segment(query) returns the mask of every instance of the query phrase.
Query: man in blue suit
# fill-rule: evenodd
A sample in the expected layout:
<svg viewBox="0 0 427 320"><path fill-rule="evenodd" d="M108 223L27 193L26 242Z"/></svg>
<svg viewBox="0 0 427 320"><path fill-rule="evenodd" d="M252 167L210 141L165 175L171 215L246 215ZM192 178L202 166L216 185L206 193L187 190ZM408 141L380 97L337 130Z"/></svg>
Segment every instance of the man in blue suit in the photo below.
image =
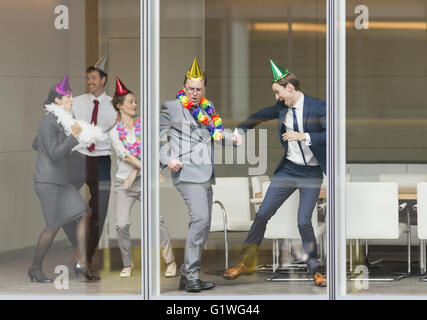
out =
<svg viewBox="0 0 427 320"><path fill-rule="evenodd" d="M304 95L300 88L300 83L298 78L287 70L283 70L270 60L273 73L273 80L272 89L278 102L273 106L257 111L237 127L245 132L262 122L278 118L278 127L279 137L285 152L276 169L273 178L241 250L242 262L236 266L228 269L224 272L224 277L228 279L235 279L242 274L249 274L253 273L259 246L263 238L268 221L295 190L300 190L300 199L298 213L298 227L302 240L303 247L307 257L306 263L313 278L316 286L326 286L326 279L317 271L318 265L316 240L311 220L313 211L318 198L323 177L322 172L326 174L326 105L325 101Z"/></svg>

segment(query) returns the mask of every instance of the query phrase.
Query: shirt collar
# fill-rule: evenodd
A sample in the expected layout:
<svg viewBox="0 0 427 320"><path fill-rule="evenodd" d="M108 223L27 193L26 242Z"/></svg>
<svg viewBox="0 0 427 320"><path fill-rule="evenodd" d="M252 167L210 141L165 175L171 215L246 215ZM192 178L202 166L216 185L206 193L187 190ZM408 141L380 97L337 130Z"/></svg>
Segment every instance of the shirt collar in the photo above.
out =
<svg viewBox="0 0 427 320"><path fill-rule="evenodd" d="M101 103L104 98L105 98L106 94L104 91L99 97L95 97L93 94L89 94L90 99L93 103L94 100L98 100Z"/></svg>
<svg viewBox="0 0 427 320"><path fill-rule="evenodd" d="M302 92L300 97L294 106L291 107L294 107L295 109L299 109L298 110L303 108L304 100L304 95Z"/></svg>

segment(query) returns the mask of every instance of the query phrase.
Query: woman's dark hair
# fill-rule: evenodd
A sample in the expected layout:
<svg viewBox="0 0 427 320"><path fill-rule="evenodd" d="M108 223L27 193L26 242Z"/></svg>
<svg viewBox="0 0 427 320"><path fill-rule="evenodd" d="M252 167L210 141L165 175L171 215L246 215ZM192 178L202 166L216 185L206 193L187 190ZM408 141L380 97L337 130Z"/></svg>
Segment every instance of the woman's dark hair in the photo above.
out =
<svg viewBox="0 0 427 320"><path fill-rule="evenodd" d="M108 77L107 73L104 72L100 70L93 66L89 66L86 71L86 74L90 73L94 71L97 71L99 73L101 80L104 76L106 79L106 81L104 85L104 87L107 82L108 78Z"/></svg>
<svg viewBox="0 0 427 320"><path fill-rule="evenodd" d="M276 82L278 84L285 88L286 88L287 84L292 84L295 88L296 91L300 91L300 81L296 75L292 73L290 73L281 79Z"/></svg>
<svg viewBox="0 0 427 320"><path fill-rule="evenodd" d="M55 85L50 91L47 99L44 103L44 105L48 105L54 103L56 98L62 99L63 95L59 94L56 90Z"/></svg>
<svg viewBox="0 0 427 320"><path fill-rule="evenodd" d="M126 96L133 93L134 92L130 91L129 92L123 95L116 97L113 98L112 101L113 106L117 112L119 112L118 105L118 104L123 105L125 100Z"/></svg>

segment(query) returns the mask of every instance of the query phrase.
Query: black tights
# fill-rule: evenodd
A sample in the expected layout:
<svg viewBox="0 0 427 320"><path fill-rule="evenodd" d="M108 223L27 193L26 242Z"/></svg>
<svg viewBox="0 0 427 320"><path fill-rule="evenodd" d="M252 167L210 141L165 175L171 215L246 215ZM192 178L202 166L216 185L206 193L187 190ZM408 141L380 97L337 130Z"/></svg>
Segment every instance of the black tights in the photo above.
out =
<svg viewBox="0 0 427 320"><path fill-rule="evenodd" d="M35 255L31 268L31 269L36 270L42 270L42 264L45 257L59 229L58 227L54 229L45 229L41 234L39 238ZM76 234L79 255L78 262L80 265L86 267L86 252L87 236L88 214L85 214L79 221L77 225Z"/></svg>

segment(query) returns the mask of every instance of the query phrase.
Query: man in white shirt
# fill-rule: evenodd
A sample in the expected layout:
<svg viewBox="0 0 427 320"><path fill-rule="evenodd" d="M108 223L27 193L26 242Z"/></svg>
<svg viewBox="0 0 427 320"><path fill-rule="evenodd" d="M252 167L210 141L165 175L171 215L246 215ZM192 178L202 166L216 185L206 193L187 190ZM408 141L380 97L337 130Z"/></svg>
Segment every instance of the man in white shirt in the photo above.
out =
<svg viewBox="0 0 427 320"><path fill-rule="evenodd" d="M228 269L224 272L224 277L228 279L235 279L241 275L253 273L260 243L264 237L266 226L270 218L276 213L278 209L297 189L300 193L300 200L297 214L298 220L298 227L306 256L306 261L309 272L312 276L316 286L322 287L326 286L326 280L322 274L318 272L317 249L316 240L311 220L313 211L318 198L324 172L326 175L326 105L325 101L305 95L300 88L300 82L297 76L287 70L283 70L270 60L273 75L272 89L277 101L275 105L258 111L236 127L245 132L263 122L274 119L278 119L278 132L281 143L284 149L284 153L276 169L275 174L268 189L241 250L242 262L236 266Z"/></svg>
<svg viewBox="0 0 427 320"><path fill-rule="evenodd" d="M90 66L86 71L86 84L88 89L88 93L75 97L73 103L72 112L75 118L84 120L100 126L106 138L88 147L80 147L72 153L72 156L69 162L69 174L73 184L78 190L86 183L90 191L89 207L91 208L91 216L88 229L88 243L87 247L88 263L93 271L92 258L98 245L99 240L101 236L108 209L111 181L110 168L111 170L111 161L110 157L112 150L111 142L108 135L108 131L115 125L117 114L111 102L113 98L106 94L104 88L107 81L107 75L105 71L105 66L106 60L104 56L94 66ZM75 224L69 224L63 228L74 248L76 248L75 233Z"/></svg>

